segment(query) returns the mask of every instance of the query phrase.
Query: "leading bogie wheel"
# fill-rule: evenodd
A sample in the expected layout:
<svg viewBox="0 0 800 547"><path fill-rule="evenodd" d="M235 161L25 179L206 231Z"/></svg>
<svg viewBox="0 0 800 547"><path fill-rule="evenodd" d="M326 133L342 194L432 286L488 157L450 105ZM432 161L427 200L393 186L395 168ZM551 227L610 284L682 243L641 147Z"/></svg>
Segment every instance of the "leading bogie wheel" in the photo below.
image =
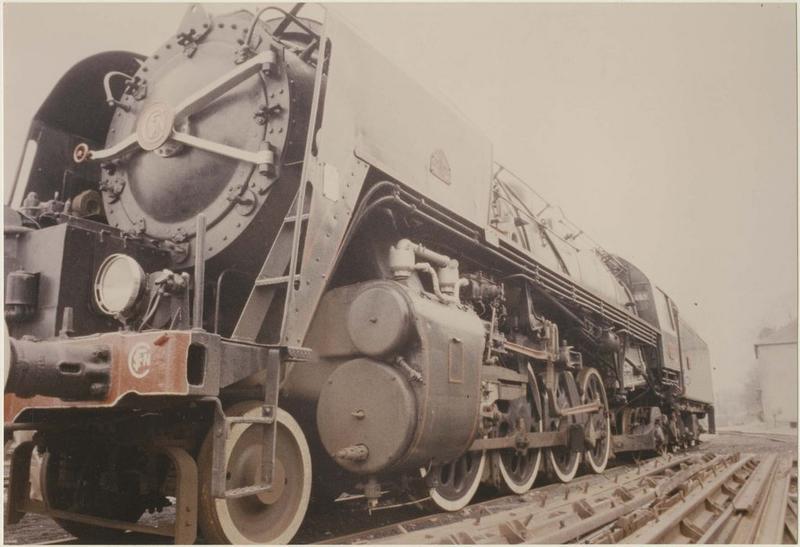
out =
<svg viewBox="0 0 800 547"><path fill-rule="evenodd" d="M602 378L597 370L593 368L583 368L578 375L578 383L583 404L598 402L601 406L600 410L586 414L585 428L588 432L589 441L587 443L588 447L584 453L583 458L585 465L589 471L599 474L605 470L609 459L611 443L610 417L607 398Z"/></svg>
<svg viewBox="0 0 800 547"><path fill-rule="evenodd" d="M550 470L558 480L565 483L571 481L577 473L581 459L581 454L565 446L548 448L546 452ZM565 409L580 405L580 398L574 376L568 371L563 371L557 374L554 392L556 406L561 409ZM576 419L574 415L552 418L549 430L558 431L576 423Z"/></svg>
<svg viewBox="0 0 800 547"><path fill-rule="evenodd" d="M66 451L47 451L40 462L34 459L33 468L38 467L38 482L43 502L48 510L64 510L102 518L133 523L137 522L145 509L140 497L134 494L131 489L122 488L122 492L110 490L102 487L100 474L105 468L101 462L108 456L101 445L96 445L94 450L81 453L73 453ZM53 520L63 529L84 543L118 543L124 537L125 531L54 517ZM59 471L63 467L69 468L74 475L74 480L60 481Z"/></svg>
<svg viewBox="0 0 800 547"><path fill-rule="evenodd" d="M275 464L272 490L240 498L218 499L211 496L212 462L212 431L206 436L198 460L200 487L198 508L200 528L207 543L220 544L224 543L241 544L286 544L294 537L304 519L310 498L312 478L311 459L307 442L299 425L286 411L278 409ZM226 444L225 464L226 474L226 490L256 484L260 471L262 430L260 425L236 424L231 428ZM261 416L261 401L247 401L233 406L225 412L230 416Z"/></svg>

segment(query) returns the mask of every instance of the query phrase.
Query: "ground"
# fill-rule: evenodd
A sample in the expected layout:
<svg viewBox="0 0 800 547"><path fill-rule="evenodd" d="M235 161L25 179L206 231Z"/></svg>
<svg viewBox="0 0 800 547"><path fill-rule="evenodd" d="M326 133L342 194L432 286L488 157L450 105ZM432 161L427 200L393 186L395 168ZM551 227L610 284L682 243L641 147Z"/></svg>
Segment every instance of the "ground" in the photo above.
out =
<svg viewBox="0 0 800 547"><path fill-rule="evenodd" d="M322 540L374 526L378 526L420 515L412 508L381 512L368 519L362 505L352 502L348 504L338 504L334 513L329 510L312 511L296 539L302 543ZM774 452L790 452L797 453L798 445L797 430L781 429L769 429L758 425L733 427L721 430L715 435L703 435L701 444L696 450L720 453L741 452L755 453ZM67 540L71 537L47 517L29 514L24 517L20 523L10 526L4 526L3 542L7 544L38 544L62 540ZM169 519L170 515L165 510L165 514L144 517L152 522ZM143 542L151 538L127 536L126 542ZM152 542L156 543L164 539L153 536Z"/></svg>

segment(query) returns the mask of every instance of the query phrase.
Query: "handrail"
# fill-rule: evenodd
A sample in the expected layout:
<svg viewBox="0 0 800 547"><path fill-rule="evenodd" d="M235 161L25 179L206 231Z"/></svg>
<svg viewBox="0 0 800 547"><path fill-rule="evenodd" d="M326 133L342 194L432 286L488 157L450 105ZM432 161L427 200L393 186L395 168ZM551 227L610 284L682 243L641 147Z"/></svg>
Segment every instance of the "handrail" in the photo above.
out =
<svg viewBox="0 0 800 547"><path fill-rule="evenodd" d="M590 243L590 248L599 254L603 260L610 260L621 269L627 269L614 255L608 251L576 224L566 216L561 207L554 206L527 182L512 171L495 160L494 164L496 168L492 180L506 192L518 200L523 209L506 197L502 199L510 204L517 214L521 212L563 242L579 252L583 250L570 242L583 238ZM499 176L503 173L507 173L516 182L522 185L542 202L544 207L535 213L529 208L528 204L509 187L507 182ZM551 208L556 208L560 213L561 219L558 220L571 229L571 233L563 236L540 218L543 212Z"/></svg>

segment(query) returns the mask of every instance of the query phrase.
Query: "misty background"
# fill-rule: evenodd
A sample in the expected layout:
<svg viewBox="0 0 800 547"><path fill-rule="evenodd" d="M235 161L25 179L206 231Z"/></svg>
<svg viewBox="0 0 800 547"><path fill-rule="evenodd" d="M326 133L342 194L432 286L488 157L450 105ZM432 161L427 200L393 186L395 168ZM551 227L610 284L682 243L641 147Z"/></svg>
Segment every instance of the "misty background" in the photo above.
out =
<svg viewBox="0 0 800 547"><path fill-rule="evenodd" d="M797 137L796 6L791 4L664 5L622 4L339 4L335 5L374 46L424 84L446 98L487 134L494 144L495 159L522 177L601 245L635 263L678 303L681 313L710 344L716 390L727 404L743 390L755 361L753 345L763 327L781 327L797 314ZM103 50L120 49L149 54L177 29L186 4L4 4L4 177L8 189L18 164L30 120L59 77L80 59ZM209 11L220 13L243 7L255 11L260 5L205 5Z"/></svg>

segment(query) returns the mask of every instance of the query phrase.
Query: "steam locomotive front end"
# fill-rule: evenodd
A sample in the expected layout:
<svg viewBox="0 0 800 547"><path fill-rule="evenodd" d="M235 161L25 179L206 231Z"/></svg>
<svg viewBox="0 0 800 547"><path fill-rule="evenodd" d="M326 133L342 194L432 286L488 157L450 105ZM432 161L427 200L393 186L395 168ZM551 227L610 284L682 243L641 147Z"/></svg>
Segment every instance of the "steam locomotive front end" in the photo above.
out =
<svg viewBox="0 0 800 547"><path fill-rule="evenodd" d="M24 408L72 405L114 405L124 394L188 394L187 354L191 333L176 330L186 325L189 308L190 275L169 270L169 254L150 244L127 238L119 230L102 229L93 222L67 217L57 224L39 229L8 225L15 213L6 214L6 281L5 318L9 333L9 375L5 389L16 395L6 395L6 420L14 421ZM158 336L151 333L154 328L166 334L157 347L151 343Z"/></svg>
<svg viewBox="0 0 800 547"><path fill-rule="evenodd" d="M233 334L272 243L286 231L286 218L298 195L318 65L320 24L279 7L211 16L199 6L190 6L175 35L147 58L127 52L106 52L81 61L63 76L35 116L5 216L5 306L6 338L5 431L19 442L13 461L8 517L12 524L28 512L58 513L58 523L77 537L107 538L101 530L134 528L141 513L168 506L167 496L178 497L178 520L169 532L180 543L193 542L198 523L198 484L208 487L203 499L209 507L247 492L270 493L262 510L276 520L263 534L250 537L248 531L227 531L207 538L219 541L286 542L298 528L308 502L310 483L308 449L297 423L277 407L277 389L284 361L305 359L305 351ZM272 444L282 445L257 474L232 485L220 468L233 423L259 423ZM285 495L272 489L273 478L298 465ZM257 416L249 418L247 409L222 409L224 404L257 399ZM41 485L44 507L27 497L28 480ZM274 337L275 324L268 326L265 337Z"/></svg>
<svg viewBox="0 0 800 547"><path fill-rule="evenodd" d="M246 11L213 18L197 7L189 9L176 35L146 59L118 52L98 55L78 64L62 79L35 118L5 224L5 317L11 339L11 370L8 387L19 396L47 395L64 400L114 404L125 394L214 394L200 365L190 364L189 348L195 344L190 329L230 335L246 295L238 288L255 278L267 252L263 244L276 234L297 191L304 151L315 71L311 53L301 56L311 39L296 29L277 39L272 35L281 18L263 24ZM181 380L161 389L139 385L149 375L134 371L146 361L162 362L166 350L175 357L158 372ZM146 331L164 331L160 344L142 351ZM223 282L207 292L206 279ZM70 355L62 355L61 346L72 348ZM136 358L126 356L137 347Z"/></svg>

